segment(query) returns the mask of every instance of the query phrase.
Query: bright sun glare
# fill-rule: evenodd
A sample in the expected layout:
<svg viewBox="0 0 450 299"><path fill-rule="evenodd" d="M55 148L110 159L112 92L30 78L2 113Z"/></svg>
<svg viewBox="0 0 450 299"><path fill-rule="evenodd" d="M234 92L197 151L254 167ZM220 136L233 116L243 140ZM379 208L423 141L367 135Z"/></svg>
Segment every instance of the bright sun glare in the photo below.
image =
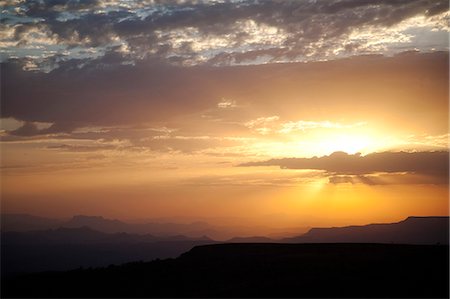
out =
<svg viewBox="0 0 450 299"><path fill-rule="evenodd" d="M320 142L319 141L319 146L322 150L327 152L329 154L337 151L341 151L345 152L349 154L354 154L358 152L364 153L372 150L374 143L369 136L355 135L337 135L330 138L327 138Z"/></svg>
<svg viewBox="0 0 450 299"><path fill-rule="evenodd" d="M311 157L315 156L319 157L329 155L334 152L341 151L350 154L360 153L364 155L375 152L382 151L395 146L395 140L387 139L378 133L371 130L363 131L329 132L320 131L309 135L293 134L290 137L291 141L283 142L273 140L268 142L257 142L250 147L256 153L263 153L272 158L293 157Z"/></svg>
<svg viewBox="0 0 450 299"><path fill-rule="evenodd" d="M302 148L305 156L320 156L329 155L334 152L341 151L350 154L361 153L363 155L382 150L391 144L387 144L387 140L372 130L349 131L344 132L320 132L310 137L307 143L308 146Z"/></svg>

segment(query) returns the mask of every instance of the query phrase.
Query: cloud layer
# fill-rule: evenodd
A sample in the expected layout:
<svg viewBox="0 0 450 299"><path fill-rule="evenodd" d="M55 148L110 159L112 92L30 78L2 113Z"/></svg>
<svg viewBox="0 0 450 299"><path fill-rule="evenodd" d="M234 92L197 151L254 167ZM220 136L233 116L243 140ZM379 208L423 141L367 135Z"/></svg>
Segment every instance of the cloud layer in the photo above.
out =
<svg viewBox="0 0 450 299"><path fill-rule="evenodd" d="M401 121L405 130L420 128L423 137L408 137L407 142L421 147L431 145L445 146L448 114L448 52L440 52L423 54L413 52L390 57L364 56L326 62L275 64L234 67L183 67L143 62L135 66L118 64L113 67L103 68L101 60L79 69L68 61L65 66L48 73L26 71L13 62L5 63L2 69L2 87L1 118L15 120L14 126L3 129L2 141L19 141L42 139L59 139L88 140L98 143L118 140L140 149L177 150L188 152L205 150L214 155L240 155L252 145L254 152L271 152L270 146L290 146L294 148L309 146L300 142L312 137L311 132L338 132L364 130L379 124L381 117L384 124L395 126ZM438 141L432 136L441 136Z"/></svg>
<svg viewBox="0 0 450 299"><path fill-rule="evenodd" d="M215 117L238 113L249 105L272 105L273 100L283 101L283 105L332 105L333 99L323 99L324 83L335 96L343 98L338 105L345 106L350 100L352 94L357 97L370 96L366 94L359 95L361 87L367 88L376 95L381 95L377 101L383 102L383 90L379 90L381 78L392 77L392 81L383 85L383 89L402 87L409 80L421 80L426 85L436 84L432 88L440 91L440 85L448 76L445 65L448 64L448 52L430 54L422 54L412 53L389 58L370 56L325 63L296 64L278 64L230 68L224 67L202 67L186 68L148 62L135 66L117 66L103 69L101 61L81 69L67 63L63 69L46 74L23 71L14 63L4 63L2 70L2 116L30 122L69 123L76 127L76 122L97 123L128 123L132 120L136 121L165 119L182 110L186 114L214 109L218 110ZM280 130L300 130L310 127L321 127L340 126L334 123L307 121L294 121L285 124ZM258 128L280 112L279 107L273 107L272 115L260 116L259 120L247 119L249 127ZM360 86L352 86L348 80L357 79ZM399 98L397 103L402 103L403 99ZM431 101L441 101L435 97ZM299 97L305 99L301 103Z"/></svg>
<svg viewBox="0 0 450 299"><path fill-rule="evenodd" d="M50 71L66 61L77 60L77 65L81 66L87 61L113 56L122 64L134 64L141 59L150 59L178 65L197 65L201 64L218 65L255 64L270 62L282 62L326 60L358 54L376 53L381 54L390 54L412 49L418 49L424 51L448 49L448 1L405 0L389 1L382 0L364 1L354 0L332 1L325 0L305 1L123 1L119 0L109 1L98 0L86 1L51 1L19 0L4 2L3 6L0 41L6 59L20 58L24 69Z"/></svg>

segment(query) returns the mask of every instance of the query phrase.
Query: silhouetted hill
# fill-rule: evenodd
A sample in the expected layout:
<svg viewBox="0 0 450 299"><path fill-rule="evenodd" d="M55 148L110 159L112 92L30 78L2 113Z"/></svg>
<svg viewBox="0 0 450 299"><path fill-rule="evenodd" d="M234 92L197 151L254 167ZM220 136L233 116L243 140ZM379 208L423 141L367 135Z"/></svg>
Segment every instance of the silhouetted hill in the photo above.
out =
<svg viewBox="0 0 450 299"><path fill-rule="evenodd" d="M149 261L158 258L164 258L175 257L197 245L214 243L215 241L205 237L199 239L189 238L181 235L166 237L156 237L148 234L144 235L121 233L110 234L99 232L87 227L79 228L61 228L41 231L19 232L2 232L1 237L1 267L2 275L10 275L15 273L51 270L68 270L80 267L91 267L106 266L110 264L119 264L139 260Z"/></svg>
<svg viewBox="0 0 450 299"><path fill-rule="evenodd" d="M425 298L439 297L449 298L448 245L347 244L227 244L198 246L176 259L159 260L146 263L142 262L97 269L83 269L66 272L49 272L6 279L2 283L2 297L9 297L260 297L369 297L392 298L398 297Z"/></svg>
<svg viewBox="0 0 450 299"><path fill-rule="evenodd" d="M179 234L193 237L197 237L215 233L215 232L207 222L194 222L186 224L172 223L141 223L137 224L131 223L126 223L118 220L108 219L98 216L91 216L77 215L67 222L62 226L71 228L76 227L87 226L96 230L109 233L123 232L137 234L146 234L150 233L156 235L163 236L167 236Z"/></svg>
<svg viewBox="0 0 450 299"><path fill-rule="evenodd" d="M69 244L73 243L80 244L113 243L126 243L147 242L170 241L177 241L198 240L181 235L178 235L166 237L158 237L148 234L143 235L124 233L114 233L112 234L100 232L92 229L90 227L84 226L85 227L73 228L61 228L46 230L42 230L22 232L6 232L2 233L2 240L5 242L13 242L17 244L25 243L34 244L39 244L43 243L50 244L56 244L60 243ZM202 240L211 240L208 238L203 236Z"/></svg>
<svg viewBox="0 0 450 299"><path fill-rule="evenodd" d="M129 228L128 228L126 223L115 219L107 219L103 217L99 216L94 216L76 215L71 218L68 222L63 223L63 227L73 228L86 226L96 230L109 233L122 232L129 232Z"/></svg>
<svg viewBox="0 0 450 299"><path fill-rule="evenodd" d="M313 228L303 235L296 237L283 239L282 242L297 243L332 243L336 242L343 243L384 243L407 244L449 244L449 217L410 217L397 223L372 224L360 226L334 227L330 228Z"/></svg>
<svg viewBox="0 0 450 299"><path fill-rule="evenodd" d="M62 220L53 219L41 217L25 214L1 214L1 231L20 231L39 230L43 230L55 228L59 227L64 221Z"/></svg>
<svg viewBox="0 0 450 299"><path fill-rule="evenodd" d="M164 236L183 235L196 238L207 235L207 236L217 234L216 229L207 223L199 221L185 224L183 223L159 223L155 222L143 223L128 223L114 219L108 219L101 216L95 216L77 215L68 220L61 220L51 219L23 214L2 214L1 228L2 232L9 232L13 231L18 232L40 230L54 229L62 227L67 228L73 228L88 227L101 232L110 233L149 234L157 236Z"/></svg>

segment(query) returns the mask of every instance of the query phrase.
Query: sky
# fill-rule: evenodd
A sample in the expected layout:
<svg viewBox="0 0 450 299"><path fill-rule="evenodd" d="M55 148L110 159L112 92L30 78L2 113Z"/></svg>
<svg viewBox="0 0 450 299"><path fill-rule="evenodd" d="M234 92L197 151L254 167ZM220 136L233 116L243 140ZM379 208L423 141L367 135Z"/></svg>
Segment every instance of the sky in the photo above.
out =
<svg viewBox="0 0 450 299"><path fill-rule="evenodd" d="M148 218L203 219L220 224L229 218L244 224L273 227L326 226L398 221L408 216L448 215L449 12L448 1L394 0L292 1L145 1L115 0L63 1L7 1L1 1L0 41L1 61L1 209L3 213L25 213L50 217L65 217L82 214L124 219Z"/></svg>

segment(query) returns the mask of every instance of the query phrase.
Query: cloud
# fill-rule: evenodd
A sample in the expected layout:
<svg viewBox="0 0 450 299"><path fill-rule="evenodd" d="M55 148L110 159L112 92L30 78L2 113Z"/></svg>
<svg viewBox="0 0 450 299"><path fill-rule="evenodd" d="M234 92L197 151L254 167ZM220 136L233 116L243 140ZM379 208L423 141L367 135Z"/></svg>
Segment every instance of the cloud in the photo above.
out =
<svg viewBox="0 0 450 299"><path fill-rule="evenodd" d="M36 125L30 122L26 122L25 124L17 129L13 130L9 132L11 135L22 136L31 136L38 135L40 132Z"/></svg>
<svg viewBox="0 0 450 299"><path fill-rule="evenodd" d="M243 137L242 141L236 141L232 146L246 146L251 138L256 150L267 154L270 150L269 142L275 142L281 154L285 142L293 142L292 149L300 146L304 132L316 129L348 129L362 125L361 119L372 125L378 122L382 114L384 123L395 126L400 122L417 126L430 137L446 133L448 114L448 52L439 52L430 54L410 53L393 57L365 56L325 62L258 65L239 67L176 67L157 61L146 60L134 65L122 65L119 57L112 55L99 60L87 61L83 69L69 62L49 73L24 71L13 62L3 63L1 80L2 90L1 117L20 121L17 125L2 132L2 141L16 141L34 138L63 138L97 140L129 139L136 146L187 151L191 148L197 150L208 150L220 155L222 150L231 155L244 151L229 152L231 141L216 139L224 137ZM408 149L421 148L426 137L421 135L404 141L413 144ZM428 146L435 145L444 146L447 138L444 136L426 140ZM424 91L430 95L427 105L423 105ZM152 129L165 128L177 132L158 132ZM202 136L210 136L210 140L193 139ZM295 132L296 141L291 139L289 132ZM48 123L49 127L39 127L37 123ZM169 137L165 139L152 139L159 135ZM266 142L259 146L255 138ZM174 136L192 138L189 140L182 140ZM381 89L379 80L385 80ZM345 113L347 119L340 118Z"/></svg>
<svg viewBox="0 0 450 299"><path fill-rule="evenodd" d="M322 121L318 121L304 120L281 122L280 117L275 115L276 116L261 117L245 122L244 126L257 132L260 134L265 135L270 133L274 133L289 134L296 131L302 131L316 129L345 129L358 127L366 125L366 122L361 122L350 124L344 124L337 122L327 121L329 120Z"/></svg>
<svg viewBox="0 0 450 299"><path fill-rule="evenodd" d="M151 58L181 65L195 65L204 64L225 65L320 60L366 53L392 53L417 48L424 50L448 48L448 1L441 0L433 1L412 0L389 1L383 0L367 1L351 0L331 1L327 0L311 1L224 1L142 2L136 1L39 1L28 0L20 3L5 3L2 32L10 32L2 38L8 57L31 57L41 68L52 61L64 61L83 58L98 59L112 51L116 51L124 62ZM430 32L439 31L440 40L437 44ZM58 67L58 62L48 69ZM421 27L420 33L413 31ZM420 41L414 38L420 34Z"/></svg>
<svg viewBox="0 0 450 299"><path fill-rule="evenodd" d="M448 183L449 163L449 153L446 151L435 151L433 152L388 152L374 153L363 156L359 154L350 155L343 152L336 152L328 156L308 158L291 158L273 159L265 161L244 163L239 165L244 167L255 166L278 166L283 169L301 169L322 170L328 172L330 183L354 183L355 179L363 182L367 184L376 184L367 175L381 173L409 173L418 175L433 176L444 178L446 183Z"/></svg>
<svg viewBox="0 0 450 299"><path fill-rule="evenodd" d="M115 145L109 144L100 144L91 146L75 145L61 144L57 144L59 145L50 145L46 147L47 149L52 150L64 151L75 152L93 152L107 150L113 150L119 148Z"/></svg>
<svg viewBox="0 0 450 299"><path fill-rule="evenodd" d="M237 107L236 101L224 99L224 97L217 105L218 108L225 109L233 108Z"/></svg>
<svg viewBox="0 0 450 299"><path fill-rule="evenodd" d="M328 121L306 121L303 120L299 121L292 121L285 123L281 124L281 129L278 131L281 133L290 133L293 131L298 131L298 130L302 131L310 129L326 128L331 129L341 129L357 127L365 125L365 123L361 122L353 124L344 124Z"/></svg>
<svg viewBox="0 0 450 299"><path fill-rule="evenodd" d="M384 185L389 183L385 180L381 179L380 176L362 175L338 175L336 176L331 176L327 179L329 179L329 183L334 184L343 184L347 183L354 184L360 183L368 185ZM395 178L394 182L398 182L398 178ZM385 176L386 174L382 175ZM447 182L442 182L445 183Z"/></svg>
<svg viewBox="0 0 450 299"><path fill-rule="evenodd" d="M9 131L9 134L15 136L30 137L34 136L52 134L65 133L69 133L73 131L77 126L77 124L72 122L62 122L54 123L49 126L45 128L40 129L36 123L32 122L25 122L22 126L14 130Z"/></svg>
<svg viewBox="0 0 450 299"><path fill-rule="evenodd" d="M254 130L260 134L264 135L272 132L272 129L273 123L279 120L279 116L273 115L275 116L265 117L260 117L256 119L248 121L244 125L249 128Z"/></svg>

